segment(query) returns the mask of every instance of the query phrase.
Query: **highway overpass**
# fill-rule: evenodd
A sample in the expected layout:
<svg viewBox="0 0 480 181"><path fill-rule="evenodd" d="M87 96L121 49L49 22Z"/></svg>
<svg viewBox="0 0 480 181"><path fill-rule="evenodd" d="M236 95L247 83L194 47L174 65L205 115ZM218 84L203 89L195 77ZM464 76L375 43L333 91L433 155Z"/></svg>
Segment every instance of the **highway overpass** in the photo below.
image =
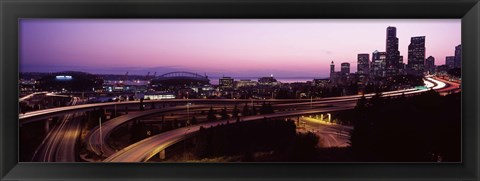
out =
<svg viewBox="0 0 480 181"><path fill-rule="evenodd" d="M169 147L192 136L199 131L200 127L206 127L217 126L221 124L225 124L228 122L234 122L236 119L230 119L222 121L211 122L194 125L173 130L156 135L150 137L133 144L115 153L104 160L104 162L143 162L147 161L154 156ZM346 110L354 108L359 97L353 95L353 98L346 96L343 100L339 99L338 101L329 103L333 106L319 109L300 110L281 112L265 115L259 115L244 117L243 116L242 121L252 121L267 118L275 118L296 116L312 114L326 113L336 111ZM416 94L430 90L428 89L422 89L420 90L396 91L392 93L386 92L382 96L398 96L404 94ZM444 88L447 84L442 84L436 81L429 80L433 82L428 87L436 90ZM308 105L308 103L293 103L297 105ZM367 98L373 95L366 95ZM324 103L326 102L318 101L316 103L320 102Z"/></svg>

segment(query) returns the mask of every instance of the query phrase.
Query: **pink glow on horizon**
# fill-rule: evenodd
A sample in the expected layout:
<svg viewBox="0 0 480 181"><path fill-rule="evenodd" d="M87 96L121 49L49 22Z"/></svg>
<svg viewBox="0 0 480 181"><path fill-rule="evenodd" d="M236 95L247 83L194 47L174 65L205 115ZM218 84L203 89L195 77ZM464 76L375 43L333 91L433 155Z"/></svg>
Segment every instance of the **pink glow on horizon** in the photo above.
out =
<svg viewBox="0 0 480 181"><path fill-rule="evenodd" d="M338 71L341 62L351 62L351 72L356 72L357 53L371 53L376 50L385 51L386 27L391 26L397 27L397 36L399 40L399 50L407 63L407 49L411 36L426 36L426 57L431 55L435 57L435 65L445 64L445 56L453 56L455 46L461 43L461 35L460 20L183 20L179 19L163 20L116 20L82 19L21 19L20 24L20 69L27 71L44 66L41 70L60 71L66 70L50 70L49 67L68 67L71 71L77 67L97 73L92 69L100 67L114 68L131 67L142 68L163 67L209 74L222 74L235 76L244 75L267 75L308 76L323 77L328 76L329 64L334 61Z"/></svg>

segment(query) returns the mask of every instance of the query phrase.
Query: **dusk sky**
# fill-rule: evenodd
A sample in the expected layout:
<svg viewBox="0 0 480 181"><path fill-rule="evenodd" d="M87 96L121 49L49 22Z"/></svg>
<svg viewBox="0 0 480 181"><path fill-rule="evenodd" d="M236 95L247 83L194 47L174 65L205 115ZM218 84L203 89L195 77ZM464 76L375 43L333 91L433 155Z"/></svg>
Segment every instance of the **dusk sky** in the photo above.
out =
<svg viewBox="0 0 480 181"><path fill-rule="evenodd" d="M342 62L351 62L351 72L356 72L357 53L367 53L371 55L374 50L385 51L386 39L386 27L396 26L400 53L407 63L407 49L412 36L426 36L426 57L433 56L437 65L445 64L445 56L453 56L455 47L461 43L461 19L437 20L238 20L220 19L216 20L154 19L149 20L129 19L118 20L96 19L21 19L20 24L20 72L31 72L85 71L91 73L103 73L124 74L126 73L144 75L148 72L155 72L159 75L173 71L188 71L211 76L234 76L241 77L274 75L280 77L328 77L330 61L334 61L338 72Z"/></svg>

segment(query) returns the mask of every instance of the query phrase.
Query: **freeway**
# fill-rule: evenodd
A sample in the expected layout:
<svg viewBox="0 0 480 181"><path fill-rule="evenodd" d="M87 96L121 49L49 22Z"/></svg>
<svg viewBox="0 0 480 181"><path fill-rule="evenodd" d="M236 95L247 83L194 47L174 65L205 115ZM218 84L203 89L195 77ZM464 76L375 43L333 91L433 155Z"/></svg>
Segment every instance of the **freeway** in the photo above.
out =
<svg viewBox="0 0 480 181"><path fill-rule="evenodd" d="M130 121L140 118L154 115L155 114L177 111L186 111L186 106L179 106L173 107L160 109L156 109L145 111L132 113L125 115L120 116L110 120L102 124L101 131L99 126L94 127L86 136L87 147L89 150L94 152L98 155L109 156L116 152L114 150L109 144L106 144L112 131L113 131L120 126ZM208 108L211 106L207 105L193 105L188 107L191 111ZM276 108L282 108L287 107L293 105L293 104L276 104L279 106ZM317 103L313 105L315 108L329 106L326 104L317 104ZM233 109L233 105L224 105L229 109ZM310 104L301 104L305 107ZM295 104L297 106L301 105Z"/></svg>
<svg viewBox="0 0 480 181"><path fill-rule="evenodd" d="M186 127L180 128L156 135L150 137L133 144L115 153L109 157L104 160L104 162L143 162L147 161L156 154L170 146L183 140L189 137L194 135L202 127L212 127L217 126L221 124L227 124L227 122L234 122L236 119L228 119L221 121L211 122L194 125ZM313 114L329 112L343 110L345 107L330 107L332 108L315 109L311 110L293 111L278 113L263 115L259 115L243 117L240 121L251 121L258 120L266 118L274 118L296 116L307 114Z"/></svg>
<svg viewBox="0 0 480 181"><path fill-rule="evenodd" d="M229 120L198 124L173 130L156 135L150 137L133 144L115 153L104 160L104 162L143 162L147 161L156 154L170 146L192 136L202 127L206 127L217 126L221 124L225 124L228 122L233 122L235 119L227 119ZM334 103L331 107L317 109L301 110L278 112L273 114L263 115L259 115L244 117L241 121L252 121L267 118L274 118L295 116L312 114L325 113L336 111L346 110L354 108L356 101L359 97L352 98L350 97L345 100ZM399 91L392 93L384 93L383 96L396 96L404 94L414 94L428 91L428 89L423 89L419 90ZM429 88L436 89L442 89L445 85L432 82L434 83L429 84ZM302 103L305 105L309 103Z"/></svg>
<svg viewBox="0 0 480 181"><path fill-rule="evenodd" d="M300 117L301 125L303 123L305 131L312 132L319 136L320 140L319 143L319 147L325 147L323 148L334 147L344 147L349 146L349 140L350 136L349 133L354 127L331 123L314 118L310 117Z"/></svg>
<svg viewBox="0 0 480 181"><path fill-rule="evenodd" d="M72 162L76 161L76 152L75 146L81 131L81 119L79 118L81 113L76 113L74 114L68 114L64 116L60 123L51 130L37 149L32 157L32 161L49 162ZM73 97L71 103L73 105L80 103L79 98Z"/></svg>
<svg viewBox="0 0 480 181"><path fill-rule="evenodd" d="M49 92L35 92L37 93L33 93L20 98L19 97L19 102L21 102L31 98L35 96L36 95L46 94Z"/></svg>
<svg viewBox="0 0 480 181"><path fill-rule="evenodd" d="M451 92L457 92L461 91L461 84L454 82L443 79L436 77L427 78L427 79L435 83L443 85L443 87L439 88L437 91L442 94L447 94Z"/></svg>
<svg viewBox="0 0 480 181"><path fill-rule="evenodd" d="M125 101L123 102L117 102L97 103L68 106L54 108L48 109L29 112L23 114L19 114L20 124L25 124L33 121L37 121L48 118L54 116L63 116L64 114L77 112L82 111L89 111L100 108L112 108L115 106L129 106L129 108L138 108L140 101ZM264 100L259 100L237 99L169 99L165 100L144 100L144 103L147 107L151 103L167 103L182 104L186 104L187 102L200 104L205 102L222 104L229 103L247 103L252 101L256 103L266 101ZM304 99L270 99L269 102L305 102L310 100Z"/></svg>
<svg viewBox="0 0 480 181"><path fill-rule="evenodd" d="M114 149L107 144L105 144L112 131L116 128L124 124L129 121L143 117L150 116L156 114L174 111L186 110L186 106L176 106L178 107L173 107L157 109L150 110L131 113L117 117L103 123L101 124L101 130L99 126L94 127L86 136L87 144L87 148L91 151L95 152L97 155L101 155L108 156L114 153ZM201 105L193 105L188 108L192 110L198 109L209 108L209 106Z"/></svg>
<svg viewBox="0 0 480 181"><path fill-rule="evenodd" d="M134 109L138 109L140 101L127 101L123 102L118 102L98 103L77 105L71 106L67 106L54 108L28 112L24 114L19 114L19 124L21 125L36 121L41 121L51 117L60 116L70 113L75 113L89 111L94 110L100 108L112 108L116 106L128 106L129 110ZM217 104L219 103L224 104L247 103L251 102L260 103L266 101L274 103L304 103L306 104L315 101L315 102L322 101L329 101L327 100L337 101L341 99L352 99L361 97L361 95L354 95L352 96L330 97L326 98L308 99L276 99L260 100L250 99L252 100L244 99L180 99L158 100L145 100L144 105L149 105L152 103L165 103L186 104L187 102L199 104L206 103L213 104ZM382 94L392 94L413 91L417 89L404 89L406 90L401 90L385 92ZM364 96L371 96L374 94L367 94Z"/></svg>
<svg viewBox="0 0 480 181"><path fill-rule="evenodd" d="M101 131L99 125L90 131L86 138L88 144L87 148L91 151L95 152L98 155L109 156L116 152L114 150L109 144L106 144L110 134L114 130L121 125L127 122L141 117L145 117L151 115L164 112L183 110L186 110L186 106L181 106L177 107L162 109L157 109L141 112L139 112L121 116L108 121L102 124ZM275 109L284 109L289 108L295 106L295 110L309 109L329 106L330 104L337 103L356 101L362 95L357 95L353 96L345 96L340 98L334 99L329 98L321 101L310 102L292 103L275 104ZM414 92L418 89L406 89L408 90L392 91L383 93L387 96L390 95L401 95L401 93L410 92ZM189 108L193 109L208 108L208 106L192 106ZM366 94L367 99L375 94ZM230 107L233 105L229 105Z"/></svg>
<svg viewBox="0 0 480 181"><path fill-rule="evenodd" d="M65 116L61 124L53 130L46 140L40 155L48 155L46 156L37 156L35 160L53 161L51 160L65 161L74 160L74 156L64 156L55 151L61 149L63 152L72 154L75 152L74 147L73 138L77 138L79 133L80 125L72 124L80 121L68 121L73 117L77 117L73 114L80 110L88 110L106 106L125 105L138 107L139 101L131 101L129 102L120 102L91 104L70 106L37 111L19 115L21 121L23 120L32 121L36 117L42 117L70 113ZM343 110L353 108L355 101L362 95L356 95L352 96L347 96L307 100L309 99L295 100L279 100L275 99L263 100L245 100L225 99L207 100L203 99L197 100L193 99L181 100L160 100L163 102L179 103L194 102L201 103L205 102L210 103L224 103L255 102L257 103L265 101L277 103L276 107L283 107L302 106L307 109L310 104L310 110L296 110L288 112L277 113L273 115L269 115L269 117L281 117L286 116L285 113L289 113L289 115L298 115L308 113L320 113L324 111ZM172 137L167 137L171 141L161 142L154 142L161 145L155 147L155 149L164 148L184 139L185 135L174 134L170 131L158 135L169 135ZM406 89L402 90L386 92L383 93L384 96L395 96L405 94L413 94L422 92L427 90ZM425 81L431 83L427 84L429 88L440 89L446 86L429 79ZM118 121L114 121L108 130L105 135L108 135L115 127L133 118L129 118ZM101 139L105 140L106 137L100 136L93 136L92 144L98 143ZM333 104L336 107L318 109L318 105ZM249 118L245 117L246 120L254 120L266 117L266 115ZM144 116L150 113L146 111L142 113L137 116ZM93 150L98 153L98 147L92 146ZM114 154L113 156L132 146L132 145ZM158 102L158 100L153 101L145 101L145 104L152 102ZM367 94L366 97L370 97L374 94ZM141 161L149 159L145 156ZM160 139L165 141L165 136ZM153 113L159 110L152 110ZM63 149L68 150L74 151L63 151ZM136 147L136 142L132 147ZM149 155L156 152L150 152ZM315 109L312 108L314 103ZM218 125L215 123L207 123L212 124ZM114 161L119 159L111 159ZM62 141L64 140L71 140L69 141ZM110 157L105 160L108 161ZM195 132L193 129L191 132ZM113 152L111 149L109 152Z"/></svg>

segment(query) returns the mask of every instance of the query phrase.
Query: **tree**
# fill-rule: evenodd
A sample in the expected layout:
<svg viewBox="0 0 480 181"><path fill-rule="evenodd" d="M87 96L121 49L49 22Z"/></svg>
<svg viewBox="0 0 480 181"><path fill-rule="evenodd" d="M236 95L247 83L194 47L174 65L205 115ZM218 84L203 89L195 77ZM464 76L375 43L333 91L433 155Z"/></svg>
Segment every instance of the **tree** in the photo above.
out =
<svg viewBox="0 0 480 181"><path fill-rule="evenodd" d="M263 103L260 109L260 114L269 114L274 113L274 112L273 108L271 104L268 104L264 102Z"/></svg>
<svg viewBox="0 0 480 181"><path fill-rule="evenodd" d="M40 105L39 104L35 104L34 106L34 110L40 110Z"/></svg>
<svg viewBox="0 0 480 181"><path fill-rule="evenodd" d="M110 110L110 116L111 114L110 119L116 118L114 117L117 117L116 111L114 110Z"/></svg>
<svg viewBox="0 0 480 181"><path fill-rule="evenodd" d="M197 124L197 120L195 116L193 116L191 120L191 123L192 125Z"/></svg>
<svg viewBox="0 0 480 181"><path fill-rule="evenodd" d="M243 109L242 116L246 116L250 114L249 108L247 103L245 103L245 105Z"/></svg>
<svg viewBox="0 0 480 181"><path fill-rule="evenodd" d="M227 110L226 105L223 110L222 108L221 115L222 119L228 119L229 117L228 113L227 115Z"/></svg>
<svg viewBox="0 0 480 181"><path fill-rule="evenodd" d="M255 106L252 106L252 115L256 115L258 112Z"/></svg>
<svg viewBox="0 0 480 181"><path fill-rule="evenodd" d="M145 124L139 120L135 120L131 128L131 142L136 142L141 140L147 137L147 130Z"/></svg>
<svg viewBox="0 0 480 181"><path fill-rule="evenodd" d="M384 99L381 92L376 92L374 96L373 95L369 102L373 107L378 107L382 105L383 105L384 101Z"/></svg>
<svg viewBox="0 0 480 181"><path fill-rule="evenodd" d="M261 107L260 110L260 114L266 114L266 104L267 103L263 102Z"/></svg>
<svg viewBox="0 0 480 181"><path fill-rule="evenodd" d="M447 73L452 76L457 77L461 77L461 69L459 68L455 68L448 70Z"/></svg>
<svg viewBox="0 0 480 181"><path fill-rule="evenodd" d="M365 95L363 94L359 100L357 102L355 109L362 111L362 110L366 109L367 105L367 101Z"/></svg>
<svg viewBox="0 0 480 181"><path fill-rule="evenodd" d="M144 111L144 109L143 98L140 98L140 110L143 111Z"/></svg>
<svg viewBox="0 0 480 181"><path fill-rule="evenodd" d="M234 109L232 111L232 117L238 117L239 109L238 111L237 104L235 104Z"/></svg>
<svg viewBox="0 0 480 181"><path fill-rule="evenodd" d="M207 119L209 121L215 121L216 119L216 117L214 113L214 111L212 105L209 111L208 110Z"/></svg>
<svg viewBox="0 0 480 181"><path fill-rule="evenodd" d="M273 107L271 103L270 103L266 105L266 112L267 114L271 114L274 113Z"/></svg>

